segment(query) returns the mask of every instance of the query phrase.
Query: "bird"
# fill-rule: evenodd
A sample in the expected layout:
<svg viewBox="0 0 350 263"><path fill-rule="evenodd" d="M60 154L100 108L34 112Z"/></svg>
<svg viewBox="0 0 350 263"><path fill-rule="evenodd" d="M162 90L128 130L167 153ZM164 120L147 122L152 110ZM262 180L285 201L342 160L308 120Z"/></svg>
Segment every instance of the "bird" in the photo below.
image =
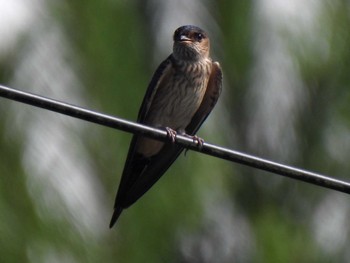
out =
<svg viewBox="0 0 350 263"><path fill-rule="evenodd" d="M210 41L207 33L199 27L191 25L185 25L176 29L173 35L173 51L157 68L149 84L138 114L137 122L149 126L166 130L169 137L173 143L177 134L186 135L197 141L199 145L204 142L195 134L216 104L222 89L222 71L219 63L212 60L209 55L210 47ZM167 170L185 148L170 142L166 143L138 135L134 135L132 138L115 201L114 210L109 227L113 227L123 210L135 203L138 199L150 189Z"/></svg>

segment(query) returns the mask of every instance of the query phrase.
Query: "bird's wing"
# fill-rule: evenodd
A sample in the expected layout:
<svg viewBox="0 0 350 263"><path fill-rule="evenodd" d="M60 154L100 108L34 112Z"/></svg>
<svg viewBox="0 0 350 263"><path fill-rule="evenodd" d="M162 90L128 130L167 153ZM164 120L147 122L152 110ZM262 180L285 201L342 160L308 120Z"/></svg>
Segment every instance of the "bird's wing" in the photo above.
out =
<svg viewBox="0 0 350 263"><path fill-rule="evenodd" d="M172 68L172 55L171 55L166 59L159 65L152 78L149 84L144 98L139 111L138 116L137 122L142 123L147 115L148 111L150 107L154 97L160 85L165 81L166 81L167 77L171 72Z"/></svg>
<svg viewBox="0 0 350 263"><path fill-rule="evenodd" d="M150 161L150 158L146 158L141 155L136 153L136 146L139 136L134 135L131 141L126 161L120 183L118 191L115 202L115 209L118 210L117 207L121 206L125 208L133 203L131 199L128 197L130 190L135 183L138 182L140 175ZM159 87L163 83L167 80L167 76L171 73L172 67L172 57L171 55L161 63L155 72L150 82L145 95L138 114L137 122L143 123L147 115L149 109L152 103L152 101ZM142 194L138 195L141 196Z"/></svg>
<svg viewBox="0 0 350 263"><path fill-rule="evenodd" d="M205 95L200 106L192 118L190 123L185 129L186 133L190 135L195 135L195 134L206 119L214 107L221 93L222 87L222 71L220 66L218 62L212 62L212 68Z"/></svg>

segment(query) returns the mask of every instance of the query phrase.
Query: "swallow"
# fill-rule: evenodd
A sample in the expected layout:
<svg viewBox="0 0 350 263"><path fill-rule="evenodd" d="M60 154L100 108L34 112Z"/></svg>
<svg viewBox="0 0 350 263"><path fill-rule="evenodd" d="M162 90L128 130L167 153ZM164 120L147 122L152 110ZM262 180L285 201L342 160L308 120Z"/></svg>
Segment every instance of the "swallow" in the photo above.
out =
<svg viewBox="0 0 350 263"><path fill-rule="evenodd" d="M197 138L196 133L214 107L220 95L222 87L222 71L218 62L213 62L209 55L210 43L207 33L197 26L185 25L175 30L173 37L173 53L162 62L155 72L150 82L138 114L137 122L154 127L165 129L173 141L177 133ZM134 135L131 141L115 202L113 215L110 224L111 229L123 211L134 203L153 186L182 152L184 148L173 143L166 143L138 135Z"/></svg>

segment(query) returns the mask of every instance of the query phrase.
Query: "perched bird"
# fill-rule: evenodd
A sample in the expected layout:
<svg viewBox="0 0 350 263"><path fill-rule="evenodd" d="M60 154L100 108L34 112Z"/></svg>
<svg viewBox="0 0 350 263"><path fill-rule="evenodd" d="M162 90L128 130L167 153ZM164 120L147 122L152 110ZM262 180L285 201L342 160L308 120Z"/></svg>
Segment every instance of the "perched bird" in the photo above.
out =
<svg viewBox="0 0 350 263"><path fill-rule="evenodd" d="M222 72L218 62L213 62L209 56L210 43L207 34L200 28L190 25L186 25L177 29L174 34L173 53L164 61L160 65L154 74L142 103L138 116L137 122L151 126L166 129L169 136L174 140L176 133L185 134L191 136L200 143L195 134L214 107L220 94L222 85ZM115 202L114 211L110 224L110 228L114 225L123 210L127 208L139 199L144 193L150 189L176 159L184 148L173 143L166 143L134 134L132 139Z"/></svg>

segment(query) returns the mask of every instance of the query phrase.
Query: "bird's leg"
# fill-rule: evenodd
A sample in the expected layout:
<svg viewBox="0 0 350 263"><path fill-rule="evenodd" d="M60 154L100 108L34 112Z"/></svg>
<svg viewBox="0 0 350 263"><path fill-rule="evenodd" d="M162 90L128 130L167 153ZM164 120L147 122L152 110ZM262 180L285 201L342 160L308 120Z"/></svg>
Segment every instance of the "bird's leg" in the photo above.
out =
<svg viewBox="0 0 350 263"><path fill-rule="evenodd" d="M168 138L170 139L172 143L175 143L177 132L174 130L168 127L165 127L165 129L167 133Z"/></svg>

